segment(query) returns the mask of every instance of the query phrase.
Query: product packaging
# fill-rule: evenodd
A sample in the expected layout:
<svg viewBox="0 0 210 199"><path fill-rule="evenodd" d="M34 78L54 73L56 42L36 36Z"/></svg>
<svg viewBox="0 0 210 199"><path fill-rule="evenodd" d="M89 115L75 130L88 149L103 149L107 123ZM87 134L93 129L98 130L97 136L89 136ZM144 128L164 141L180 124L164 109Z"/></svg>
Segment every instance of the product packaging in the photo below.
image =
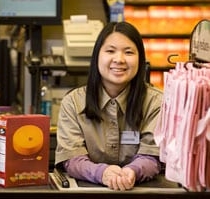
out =
<svg viewBox="0 0 210 199"><path fill-rule="evenodd" d="M107 0L107 1L109 8L110 15L109 18L110 16L110 21L113 22L119 22L124 21L124 7L125 1L123 0Z"/></svg>
<svg viewBox="0 0 210 199"><path fill-rule="evenodd" d="M27 186L40 185L48 184L49 162L50 122L50 117L45 115L39 114L29 114L27 115L4 115L0 116L0 186L7 187Z"/></svg>

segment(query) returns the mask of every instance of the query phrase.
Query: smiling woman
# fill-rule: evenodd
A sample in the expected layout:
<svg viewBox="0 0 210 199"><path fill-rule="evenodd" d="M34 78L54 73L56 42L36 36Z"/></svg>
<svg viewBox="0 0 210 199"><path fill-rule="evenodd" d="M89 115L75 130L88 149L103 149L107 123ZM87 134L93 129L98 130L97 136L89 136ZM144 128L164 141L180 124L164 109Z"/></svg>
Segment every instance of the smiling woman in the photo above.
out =
<svg viewBox="0 0 210 199"><path fill-rule="evenodd" d="M112 98L117 97L119 93L123 90L130 81L136 74L138 70L138 50L135 44L125 36L122 33L114 32L108 36L105 41L100 50L99 55L99 64L98 62L99 71L102 77L102 80L103 86L106 91Z"/></svg>
<svg viewBox="0 0 210 199"><path fill-rule="evenodd" d="M111 22L106 25L100 33L95 44L92 55L87 85L74 89L63 98L60 108L57 130L57 145L55 159L56 167L62 167L68 174L68 175L77 179L84 180L103 185L115 190L128 190L133 188L134 184L151 179L160 172L160 166L158 158L159 152L153 138L153 131L155 127L159 112L162 98L162 92L155 88L145 83L145 73L146 67L144 45L140 34L135 27L128 23L124 22Z"/></svg>

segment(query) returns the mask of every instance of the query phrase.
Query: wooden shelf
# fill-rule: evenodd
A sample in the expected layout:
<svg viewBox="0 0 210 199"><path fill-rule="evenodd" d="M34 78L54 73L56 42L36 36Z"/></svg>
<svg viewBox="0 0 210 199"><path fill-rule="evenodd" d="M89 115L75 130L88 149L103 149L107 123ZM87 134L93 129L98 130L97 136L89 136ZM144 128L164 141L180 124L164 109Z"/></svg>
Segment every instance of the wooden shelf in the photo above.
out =
<svg viewBox="0 0 210 199"><path fill-rule="evenodd" d="M149 38L147 39L152 38L170 38L174 39L172 38L177 39L190 39L190 34L142 34L143 39L144 38Z"/></svg>
<svg viewBox="0 0 210 199"><path fill-rule="evenodd" d="M50 71L48 72L52 71L56 71L54 70L59 71L59 70L62 71L66 71L66 72L71 74L74 75L87 75L89 71L89 67L87 66L73 66L59 65L61 66L53 65L43 65L39 66L28 66L30 73L34 74L32 73L36 72L35 73L38 71Z"/></svg>
<svg viewBox="0 0 210 199"><path fill-rule="evenodd" d="M125 4L128 5L139 5L143 6L154 5L187 5L185 6L189 5L193 5L208 4L210 3L209 0L155 0L157 1L153 0L148 0L144 1L140 0L125 0Z"/></svg>

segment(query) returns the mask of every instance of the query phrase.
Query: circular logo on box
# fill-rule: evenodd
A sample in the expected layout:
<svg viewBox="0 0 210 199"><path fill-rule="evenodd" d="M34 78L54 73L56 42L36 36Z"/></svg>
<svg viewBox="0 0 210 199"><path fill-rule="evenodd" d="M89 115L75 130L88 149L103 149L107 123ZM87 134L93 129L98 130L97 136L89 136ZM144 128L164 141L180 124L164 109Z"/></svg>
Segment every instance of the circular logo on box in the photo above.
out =
<svg viewBox="0 0 210 199"><path fill-rule="evenodd" d="M31 155L36 153L42 148L43 144L44 138L42 130L38 127L34 125L24 125L16 130L13 136L13 147L16 152L22 155Z"/></svg>

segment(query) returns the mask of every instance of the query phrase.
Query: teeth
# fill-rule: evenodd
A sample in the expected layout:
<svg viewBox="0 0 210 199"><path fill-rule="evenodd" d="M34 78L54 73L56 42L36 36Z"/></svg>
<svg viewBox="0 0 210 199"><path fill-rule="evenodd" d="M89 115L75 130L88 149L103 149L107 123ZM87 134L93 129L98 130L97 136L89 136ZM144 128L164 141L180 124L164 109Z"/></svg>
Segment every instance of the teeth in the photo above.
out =
<svg viewBox="0 0 210 199"><path fill-rule="evenodd" d="M127 69L119 68L112 68L112 70L117 72L121 71L125 71Z"/></svg>

